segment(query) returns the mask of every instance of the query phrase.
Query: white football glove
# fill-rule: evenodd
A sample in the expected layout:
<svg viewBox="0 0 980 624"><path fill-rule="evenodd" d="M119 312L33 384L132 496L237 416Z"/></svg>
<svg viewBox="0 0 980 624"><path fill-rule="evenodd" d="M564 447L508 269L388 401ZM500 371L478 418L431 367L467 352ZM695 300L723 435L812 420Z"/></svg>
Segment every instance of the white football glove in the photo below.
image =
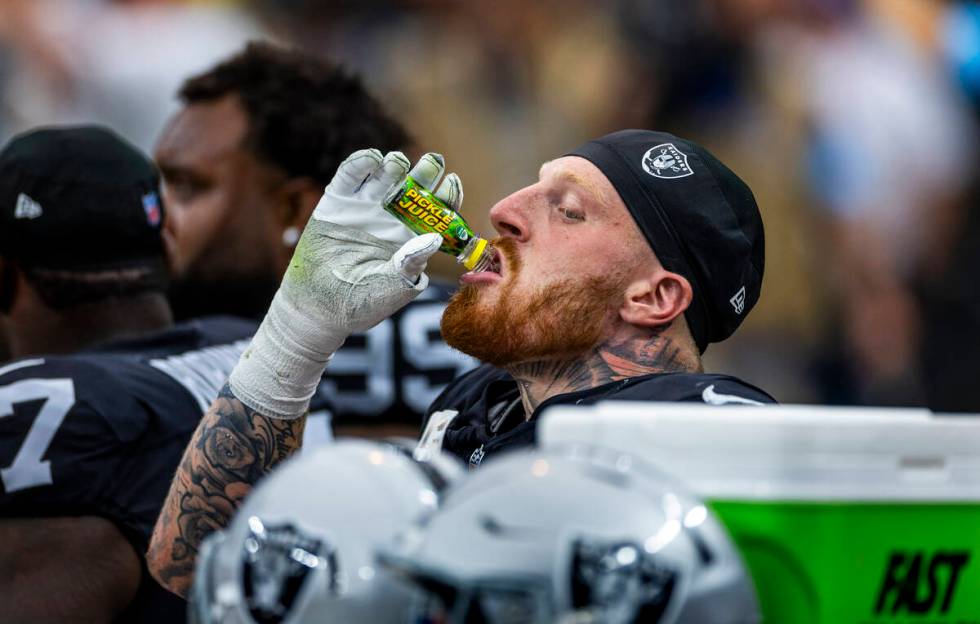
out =
<svg viewBox="0 0 980 624"><path fill-rule="evenodd" d="M424 272L428 259L439 249L442 239L439 234L416 235L383 209L382 202L393 187L403 181L410 163L399 151L383 156L377 149L356 151L341 164L304 230L279 289L262 324L230 375L229 383L235 396L249 407L266 416L292 420L304 414L329 359L351 332L368 330L408 303L426 288L428 279ZM441 155L425 154L410 173L421 184L432 189L442 176L444 165ZM434 194L458 211L463 195L459 176L448 174Z"/></svg>

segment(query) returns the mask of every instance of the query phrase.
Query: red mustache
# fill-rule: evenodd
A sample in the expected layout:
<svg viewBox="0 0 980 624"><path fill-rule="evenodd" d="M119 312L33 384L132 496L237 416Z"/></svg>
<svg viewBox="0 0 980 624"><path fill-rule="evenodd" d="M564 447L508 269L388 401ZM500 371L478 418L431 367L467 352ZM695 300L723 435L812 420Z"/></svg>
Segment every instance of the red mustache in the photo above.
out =
<svg viewBox="0 0 980 624"><path fill-rule="evenodd" d="M519 257L518 246L515 240L509 237L498 237L488 241L496 250L500 259L500 264L505 270L507 275L512 274L516 274L520 271L521 262Z"/></svg>

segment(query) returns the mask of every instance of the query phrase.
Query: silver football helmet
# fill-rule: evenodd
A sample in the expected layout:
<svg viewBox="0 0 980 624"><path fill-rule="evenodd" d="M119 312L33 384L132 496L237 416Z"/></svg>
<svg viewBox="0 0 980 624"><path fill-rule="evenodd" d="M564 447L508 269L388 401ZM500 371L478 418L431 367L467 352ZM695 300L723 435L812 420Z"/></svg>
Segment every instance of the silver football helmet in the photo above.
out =
<svg viewBox="0 0 980 624"><path fill-rule="evenodd" d="M760 621L754 589L730 538L711 512L674 480L648 464L623 453L594 448L580 447L556 450L515 453L488 464L449 490L439 511L421 519L380 551L380 565L419 588L413 608L413 622L512 624L559 622L567 624L691 623L746 624Z"/></svg>
<svg viewBox="0 0 980 624"><path fill-rule="evenodd" d="M422 464L396 445L354 440L342 440L290 460L256 486L226 530L216 532L206 539L200 551L190 599L191 620L200 624L300 624L310 622L355 622L402 623L414 590L375 564L376 548L417 517L435 510L443 487L463 474L461 466L444 454Z"/></svg>

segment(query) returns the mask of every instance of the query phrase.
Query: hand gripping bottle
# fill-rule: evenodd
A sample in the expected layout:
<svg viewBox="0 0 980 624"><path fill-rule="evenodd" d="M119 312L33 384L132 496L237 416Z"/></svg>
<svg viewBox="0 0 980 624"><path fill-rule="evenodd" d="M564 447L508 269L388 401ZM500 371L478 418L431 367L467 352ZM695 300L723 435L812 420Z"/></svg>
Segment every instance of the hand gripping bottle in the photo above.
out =
<svg viewBox="0 0 980 624"><path fill-rule="evenodd" d="M403 183L395 188L385 201L385 209L397 218L416 234L435 232L444 238L439 250L457 257L457 262L464 265L468 270L476 272L487 270L493 263L495 252L487 240L476 235L461 215L450 208L427 189L408 176Z"/></svg>

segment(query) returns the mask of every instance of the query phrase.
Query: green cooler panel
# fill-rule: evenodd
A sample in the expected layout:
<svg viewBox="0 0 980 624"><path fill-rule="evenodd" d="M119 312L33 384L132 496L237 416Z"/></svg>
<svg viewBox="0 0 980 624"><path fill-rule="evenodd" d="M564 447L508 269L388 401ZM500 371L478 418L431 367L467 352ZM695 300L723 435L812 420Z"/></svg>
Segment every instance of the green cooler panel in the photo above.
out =
<svg viewBox="0 0 980 624"><path fill-rule="evenodd" d="M752 406L605 402L594 406L555 408L544 419L538 433L543 446L586 444L615 448L655 464L676 477L710 505L729 530L753 578L766 624L980 624L980 415L937 416L925 410L804 406Z"/></svg>
<svg viewBox="0 0 980 624"><path fill-rule="evenodd" d="M750 501L715 500L710 503L736 542L752 574L767 624L980 624L980 504Z"/></svg>

